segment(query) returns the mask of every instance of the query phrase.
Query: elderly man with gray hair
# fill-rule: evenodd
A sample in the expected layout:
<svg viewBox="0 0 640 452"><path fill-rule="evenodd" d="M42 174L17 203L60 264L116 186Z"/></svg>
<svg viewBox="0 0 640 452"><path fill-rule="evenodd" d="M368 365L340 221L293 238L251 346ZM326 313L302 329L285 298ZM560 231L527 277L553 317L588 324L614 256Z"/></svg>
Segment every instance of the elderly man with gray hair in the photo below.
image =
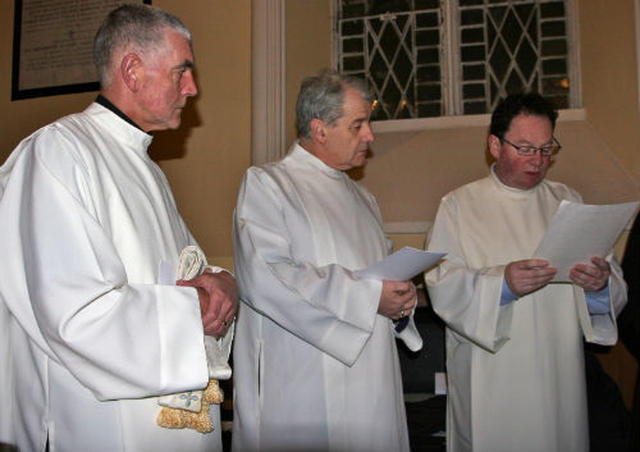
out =
<svg viewBox="0 0 640 452"><path fill-rule="evenodd" d="M237 326L234 350L235 380L233 450L240 451L272 450L288 451L407 451L409 445L398 357L396 349L394 321L411 314L416 302L416 292L410 281L397 282L360 279L353 272L386 257L391 245L382 229L382 221L376 201L368 191L349 178L345 171L365 164L369 144L375 139L370 126L371 99L362 81L326 71L303 81L296 107L299 140L281 162L249 168L241 185L234 223L235 266L242 303ZM418 336L412 344L417 349L422 345Z"/></svg>
<svg viewBox="0 0 640 452"><path fill-rule="evenodd" d="M151 6L130 4L112 11L95 37L95 58L101 81L101 94L85 111L67 116L37 131L20 144L0 169L0 271L4 275L0 280L0 400L0 442L15 444L21 451L222 451L218 406L200 414L213 417L214 431L207 433L190 429L167 429L155 424L160 409L158 396L185 392L188 403L196 405L195 395L207 385L210 377L204 337L222 338L223 347L231 348L229 327L237 308L237 287L231 274L210 267L194 279L174 284L175 279L161 277L177 267L183 249L195 249L195 241L178 212L164 174L146 153L152 139L150 131L177 128L187 99L197 93L192 71L194 63L190 33L176 17Z"/></svg>

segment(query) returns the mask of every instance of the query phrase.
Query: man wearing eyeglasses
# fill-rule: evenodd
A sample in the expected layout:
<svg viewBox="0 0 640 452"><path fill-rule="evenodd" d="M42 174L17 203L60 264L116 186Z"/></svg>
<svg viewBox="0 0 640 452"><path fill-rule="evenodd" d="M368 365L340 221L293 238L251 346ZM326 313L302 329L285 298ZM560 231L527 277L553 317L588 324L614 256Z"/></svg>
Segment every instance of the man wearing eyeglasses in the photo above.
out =
<svg viewBox="0 0 640 452"><path fill-rule="evenodd" d="M591 324L595 333L595 343L615 344L617 333L614 318L627 300L620 268L611 256L593 256L590 265L575 264L569 275L573 283L549 284L557 271L546 260L530 258L544 234L561 201L583 202L577 192L563 184L545 180L546 173L561 144L553 136L557 112L553 105L537 94L509 95L493 112L488 143L489 150L495 161L489 176L457 189L442 198L427 249L449 252L445 260L425 276L434 309L447 324L448 413L447 442L449 451L526 452L589 451L587 407L582 333L579 304L586 304Z"/></svg>

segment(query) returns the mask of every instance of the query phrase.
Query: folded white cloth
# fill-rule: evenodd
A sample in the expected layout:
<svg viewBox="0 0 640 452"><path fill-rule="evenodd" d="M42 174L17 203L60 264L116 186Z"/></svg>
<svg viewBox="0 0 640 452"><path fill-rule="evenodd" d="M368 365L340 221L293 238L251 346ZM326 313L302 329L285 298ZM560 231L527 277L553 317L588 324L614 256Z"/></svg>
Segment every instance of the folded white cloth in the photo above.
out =
<svg viewBox="0 0 640 452"><path fill-rule="evenodd" d="M398 331L394 329L394 336L402 340L409 349L414 352L418 351L422 348L423 344L423 340L419 333L415 324L414 318L415 308L411 311L409 316L407 325L402 329L398 333Z"/></svg>
<svg viewBox="0 0 640 452"><path fill-rule="evenodd" d="M232 371L227 361L227 358L221 349L218 340L210 336L205 335L204 341L210 379L225 380L231 377ZM184 248L180 255L176 278L180 280L190 280L201 274L206 267L206 259L203 252L196 246L191 245ZM204 390L194 390L181 393L166 395L159 398L158 403L162 406L182 409L194 412L200 412L202 408L202 399L204 394Z"/></svg>

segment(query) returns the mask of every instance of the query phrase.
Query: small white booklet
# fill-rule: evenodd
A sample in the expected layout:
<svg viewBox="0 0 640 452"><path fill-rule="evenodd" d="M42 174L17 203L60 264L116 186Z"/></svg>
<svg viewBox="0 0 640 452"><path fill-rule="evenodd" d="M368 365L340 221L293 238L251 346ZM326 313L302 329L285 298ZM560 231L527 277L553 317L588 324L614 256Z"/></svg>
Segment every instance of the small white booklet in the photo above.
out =
<svg viewBox="0 0 640 452"><path fill-rule="evenodd" d="M419 273L435 265L446 253L429 252L410 247L404 247L382 260L364 269L357 270L354 275L361 278L396 281L405 281L410 279Z"/></svg>
<svg viewBox="0 0 640 452"><path fill-rule="evenodd" d="M570 268L576 263L584 263L589 264L592 256L605 257L610 253L617 239L632 218L640 203L635 202L607 205L589 205L571 202L563 200L553 218L550 226L532 257L546 259L557 269L557 273L552 282L570 282L569 275Z"/></svg>

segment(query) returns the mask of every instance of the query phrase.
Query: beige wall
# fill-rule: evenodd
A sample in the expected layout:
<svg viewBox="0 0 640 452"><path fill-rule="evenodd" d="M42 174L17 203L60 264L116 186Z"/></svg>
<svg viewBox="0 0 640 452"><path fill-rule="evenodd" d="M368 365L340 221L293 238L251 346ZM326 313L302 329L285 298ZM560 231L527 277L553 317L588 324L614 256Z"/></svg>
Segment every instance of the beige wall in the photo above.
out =
<svg viewBox="0 0 640 452"><path fill-rule="evenodd" d="M639 177L639 135L638 92L637 63L634 0L620 0L603 2L599 0L578 0L578 16L580 29L583 95L583 101L589 123L636 181Z"/></svg>
<svg viewBox="0 0 640 452"><path fill-rule="evenodd" d="M315 73L322 68L331 66L331 0L286 0L286 108L287 130L286 135L287 143L293 143L296 137L295 118L295 103L301 82L304 77Z"/></svg>
<svg viewBox="0 0 640 452"><path fill-rule="evenodd" d="M634 13L633 0L602 1L598 0L577 0L581 46L580 51L584 116L559 120L556 132L564 147L548 177L562 181L578 189L589 203L620 202L638 198L640 170L640 148ZM353 174L378 198L385 222L428 222L433 220L440 198L455 187L483 176L488 170L485 146L487 125L474 127L464 126L401 133L377 133L371 157L365 169ZM301 76L314 72L330 63L331 39L331 21L326 14L332 1L308 0L288 0L287 29L288 120L293 121L293 104ZM631 401L637 364L620 344L600 357L608 371L618 381L627 404ZM425 234L392 234L396 247L408 245L422 248ZM305 6L312 7L314 21L306 20ZM617 250L622 252L625 234L618 245ZM287 136L293 137L291 124ZM301 58L290 58L295 54Z"/></svg>
<svg viewBox="0 0 640 452"><path fill-rule="evenodd" d="M584 112L583 119L560 119L556 133L564 147L548 177L571 184L582 193L586 202L595 203L618 202L637 199L639 191L640 145L633 0L606 2L595 0L578 0L577 7L581 45L580 53ZM428 222L432 220L441 197L453 188L482 176L489 170L485 150L487 117L484 125L476 127L462 126L401 133L377 133L371 156L365 169L354 173L355 177L377 196L385 222ZM331 64L331 0L288 0L287 5L287 136L291 141L294 136L294 106L295 98L301 78Z"/></svg>
<svg viewBox="0 0 640 452"><path fill-rule="evenodd" d="M193 32L196 60L196 78L200 92L197 98L189 103L183 115L183 124L179 130L157 133L150 150L151 155L158 160L170 181L180 210L207 255L219 264L230 264L232 253L231 224L239 181L250 161L250 107L251 95L250 74L251 0L203 0L186 2L179 0L154 0L153 4L178 15ZM39 127L62 115L81 110L96 97L96 93L56 96L10 102L13 16L13 2L0 2L0 66L4 68L0 75L0 86L4 87L0 100L0 163L22 138Z"/></svg>
<svg viewBox="0 0 640 452"><path fill-rule="evenodd" d="M181 213L205 252L214 263L230 267L233 254L231 228L238 187L242 176L250 163L251 143L251 0L202 0L185 2L180 0L154 0L153 4L177 14L187 25L193 33L197 71L196 75L200 93L185 114L185 122L179 131L157 134L153 156L164 155L159 163L170 181Z"/></svg>
<svg viewBox="0 0 640 452"><path fill-rule="evenodd" d="M167 174L184 217L207 254L217 263L230 265L232 253L231 222L240 178L250 163L251 106L251 0L154 0L154 4L178 15L193 31L200 94L185 110L183 126L179 131L158 133L151 150ZM570 183L582 192L588 202L612 202L638 197L639 157L638 105L633 0L579 0L583 98L586 120L560 121L557 132L564 148L550 174L552 178ZM440 197L456 186L486 174L487 168L484 153L485 127L464 127L402 134L378 134L372 157L360 180L379 198L386 221L428 221L432 219ZM24 136L62 115L83 109L97 93L57 96L10 102L13 14L13 2L0 2L0 82L4 90L0 98L0 163ZM290 142L295 136L293 107L300 82L303 77L331 64L331 0L287 0L287 137ZM422 246L423 234L395 236L397 243ZM615 362L622 381L628 368L628 357Z"/></svg>

